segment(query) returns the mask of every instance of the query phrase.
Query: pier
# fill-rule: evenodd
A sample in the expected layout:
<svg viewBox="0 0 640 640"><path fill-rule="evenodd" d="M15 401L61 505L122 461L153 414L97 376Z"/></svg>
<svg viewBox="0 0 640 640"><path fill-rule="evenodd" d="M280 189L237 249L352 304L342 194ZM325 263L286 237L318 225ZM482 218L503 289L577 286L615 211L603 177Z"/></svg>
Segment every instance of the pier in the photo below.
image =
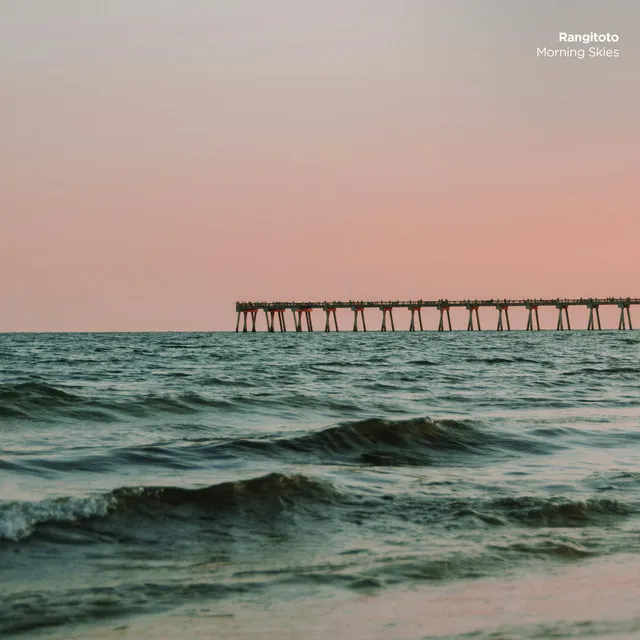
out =
<svg viewBox="0 0 640 640"><path fill-rule="evenodd" d="M422 310L433 309L439 313L438 331L453 331L450 312L451 308L465 308L468 313L467 331L481 330L479 309L488 307L496 310L496 331L512 331L509 310L518 307L528 310L526 331L540 331L539 308L548 307L557 309L557 320L555 330L571 330L570 307L583 307L589 310L587 330L601 330L600 307L608 306L620 309L618 330L632 330L631 306L640 305L640 298L581 298L577 299L526 299L438 300L379 301L265 302L236 302L237 317L236 332L257 332L258 316L265 315L267 332L287 332L287 316L291 314L293 324L291 330L298 332L313 332L312 311L317 310L324 313L324 332L339 331L336 313L337 309L349 309L353 314L353 331L367 331L365 310L372 310L381 313L379 331L397 331L393 315L394 309L407 309L410 313L409 331L425 330Z"/></svg>

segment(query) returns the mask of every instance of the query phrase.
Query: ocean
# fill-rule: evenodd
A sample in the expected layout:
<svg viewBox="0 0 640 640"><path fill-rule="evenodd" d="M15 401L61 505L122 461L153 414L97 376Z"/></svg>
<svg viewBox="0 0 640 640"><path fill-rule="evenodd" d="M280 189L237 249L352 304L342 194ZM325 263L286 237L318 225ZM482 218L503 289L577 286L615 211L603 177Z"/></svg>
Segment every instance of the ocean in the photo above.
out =
<svg viewBox="0 0 640 640"><path fill-rule="evenodd" d="M391 638L640 638L640 333L626 331L464 332L379 333L190 333L0 334L0 637L5 638Z"/></svg>

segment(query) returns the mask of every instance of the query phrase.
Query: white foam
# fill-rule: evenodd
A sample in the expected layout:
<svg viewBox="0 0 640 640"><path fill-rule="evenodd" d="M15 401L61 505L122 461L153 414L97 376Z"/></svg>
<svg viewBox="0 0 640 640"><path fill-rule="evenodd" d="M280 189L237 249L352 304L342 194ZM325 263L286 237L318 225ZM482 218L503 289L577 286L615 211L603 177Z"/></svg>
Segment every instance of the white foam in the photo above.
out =
<svg viewBox="0 0 640 640"><path fill-rule="evenodd" d="M112 508L116 499L110 494L80 498L63 498L47 499L37 502L16 502L0 504L0 539L16 541L24 539L33 534L38 524L49 521L58 522L74 522L85 518L105 516Z"/></svg>

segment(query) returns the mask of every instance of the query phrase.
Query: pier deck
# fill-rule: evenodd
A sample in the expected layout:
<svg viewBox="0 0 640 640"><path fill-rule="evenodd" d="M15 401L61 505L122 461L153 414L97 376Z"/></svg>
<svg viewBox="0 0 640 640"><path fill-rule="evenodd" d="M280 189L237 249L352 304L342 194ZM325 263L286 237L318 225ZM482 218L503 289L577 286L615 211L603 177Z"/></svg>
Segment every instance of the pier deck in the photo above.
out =
<svg viewBox="0 0 640 640"><path fill-rule="evenodd" d="M287 331L285 313L291 310L295 331L313 331L312 310L322 310L325 314L324 331L338 331L336 309L350 309L353 313L353 331L367 331L364 309L376 309L382 312L380 331L395 330L393 309L408 309L411 313L409 331L416 331L416 320L419 330L424 330L422 309L434 308L439 311L438 331L452 330L450 308L464 308L469 312L466 330L481 330L479 308L488 307L497 309L496 331L511 330L509 309L520 307L528 310L527 330L540 330L538 308L549 307L559 310L555 330L571 329L569 308L577 306L589 309L588 330L601 329L599 307L604 306L614 306L620 309L618 329L632 329L630 306L640 305L640 298L547 298L543 299L413 300L390 300L368 301L360 300L338 301L248 301L236 303L237 318L236 331L255 332L260 311L264 312L268 332L276 332L276 319L279 331ZM242 317L244 321L241 330L240 325ZM250 318L251 328L247 327Z"/></svg>

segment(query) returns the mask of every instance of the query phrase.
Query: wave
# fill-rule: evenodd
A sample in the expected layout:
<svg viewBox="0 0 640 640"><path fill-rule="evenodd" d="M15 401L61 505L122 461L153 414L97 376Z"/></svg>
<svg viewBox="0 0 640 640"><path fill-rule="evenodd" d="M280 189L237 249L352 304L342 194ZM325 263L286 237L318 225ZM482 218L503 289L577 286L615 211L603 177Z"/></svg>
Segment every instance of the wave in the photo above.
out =
<svg viewBox="0 0 640 640"><path fill-rule="evenodd" d="M289 581L304 583L336 584L356 590L370 591L385 586L418 582L437 582L455 579L471 579L494 575L504 575L504 571L524 565L534 559L538 561L577 561L599 555L602 550L595 549L590 541L573 539L569 536L552 535L546 533L529 535L519 540L509 536L496 540L490 539L480 544L467 544L459 548L422 550L408 549L397 552L390 552L373 557L363 549L365 560L360 562L356 561L343 565L339 571L330 566L326 567L318 566L290 571ZM249 578L265 577L265 573L259 570L249 573Z"/></svg>
<svg viewBox="0 0 640 640"><path fill-rule="evenodd" d="M33 457L3 462L15 470L36 474L49 471L74 472L94 472L118 469L129 466L141 466L183 469L194 465L207 466L232 459L247 461L260 458L279 459L284 463L359 464L382 466L423 466L475 464L488 464L497 458L516 454L545 455L563 447L557 436L565 435L563 431L514 433L485 428L479 422L422 417L402 420L387 420L376 418L344 423L323 429L287 437L223 440L200 439L175 441L115 449L99 454L77 454L70 458Z"/></svg>
<svg viewBox="0 0 640 640"><path fill-rule="evenodd" d="M216 599L260 590L264 585L258 581L226 584L205 581L180 583L174 580L163 582L122 583L115 585L101 585L62 590L47 589L21 592L5 595L0 602L0 634L19 634L71 624L77 628L77 624L119 619L124 616L155 612L160 608L174 609L177 603Z"/></svg>
<svg viewBox="0 0 640 640"><path fill-rule="evenodd" d="M7 418L34 419L48 421L64 418L74 418L83 420L109 422L125 417L149 417L159 413L180 414L190 414L206 409L230 410L234 408L234 404L231 400L219 398L209 398L194 392L187 392L163 395L157 394L129 397L97 398L76 393L68 388L62 389L42 382L26 382L0 386L0 419Z"/></svg>
<svg viewBox="0 0 640 640"><path fill-rule="evenodd" d="M599 523L610 518L614 518L632 515L636 509L632 506L613 499L604 499L592 498L582 501L578 501L556 498L528 497L498 499L491 503L490 507L502 513L510 520L530 526L541 527L575 527Z"/></svg>
<svg viewBox="0 0 640 640"><path fill-rule="evenodd" d="M504 546L492 545L494 549L541 557L554 557L562 559L579 559L589 557L595 555L595 551L575 540L549 539L546 538L541 540L525 540L513 542Z"/></svg>
<svg viewBox="0 0 640 640"><path fill-rule="evenodd" d="M615 376L620 375L637 376L640 372L640 367L610 366L608 367L584 367L574 370L563 371L561 375L568 377L581 376L600 376L604 375Z"/></svg>
<svg viewBox="0 0 640 640"><path fill-rule="evenodd" d="M603 527L607 529L612 525L640 513L640 504L633 500L623 500L612 497L590 496L584 499L576 499L564 496L540 496L514 495L506 497L456 497L457 491L467 491L471 488L467 485L458 487L452 491L432 492L370 496L366 500L349 502L349 507L343 515L344 519L360 526L383 522L403 522L405 527L419 527L431 532L436 528L444 528L447 532L475 530L501 529L506 532L528 530L577 529L588 527ZM609 544L610 535L606 535L605 545Z"/></svg>
<svg viewBox="0 0 640 640"><path fill-rule="evenodd" d="M531 438L525 435L515 435L482 429L476 422L450 419L434 419L424 417L402 420L387 420L375 418L341 424L299 436L268 441L260 440L243 440L217 445L217 449L238 449L264 451L274 454L281 452L303 454L306 459L328 458L332 461L345 461L381 465L429 465L444 462L454 465L456 456L468 459L469 455L478 455L490 452L525 451L529 453L547 453L558 446L536 438Z"/></svg>
<svg viewBox="0 0 640 640"><path fill-rule="evenodd" d="M393 465L421 465L435 463L437 455L446 452L466 451L475 452L487 441L487 435L469 424L452 420L433 420L429 418L392 421L380 419L371 419L341 424L301 435L274 439L244 439L195 445L189 450L214 459L232 456L264 456L284 458L288 461L298 460L308 462L388 464Z"/></svg>
<svg viewBox="0 0 640 640"><path fill-rule="evenodd" d="M607 525L614 521L629 517L639 512L637 504L609 498L590 497L582 501L563 497L525 496L513 496L495 499L441 500L433 505L423 498L409 498L405 500L398 500L395 505L381 507L388 512L393 512L408 519L419 524L430 524L436 521L448 527L461 529L495 527L539 529L576 528Z"/></svg>
<svg viewBox="0 0 640 640"><path fill-rule="evenodd" d="M123 487L104 493L81 498L66 497L33 503L17 502L0 504L0 540L10 543L36 538L52 542L137 541L167 544L166 526L198 538L206 534L229 536L230 531L242 529L246 532L271 534L276 527L286 530L302 517L324 520L335 518L344 525L348 523L359 527L387 522L394 527L400 521L410 526L444 527L448 530L499 528L514 529L549 529L606 526L639 513L637 504L609 498L590 497L584 501L561 497L517 496L497 498L463 498L428 493L407 495L365 495L338 489L329 482L301 474L271 474L197 488L143 486Z"/></svg>
<svg viewBox="0 0 640 640"><path fill-rule="evenodd" d="M285 449L307 453L356 454L360 461L374 463L424 463L437 452L452 451L461 451L474 452L489 443L490 437L470 423L456 420L433 420L429 418L412 419L395 421L379 419L371 419L338 425L295 438L279 441L279 446Z"/></svg>
<svg viewBox="0 0 640 640"><path fill-rule="evenodd" d="M253 515L259 519L268 519L276 512L287 510L299 512L313 506L337 503L340 499L340 493L328 483L299 474L289 475L272 473L260 477L191 489L176 487L121 487L107 493L81 498L69 497L45 500L37 503L17 502L0 505L0 540L20 541L38 534L53 534L57 540L67 530L83 531L89 534L126 534L139 525L142 518L160 523L173 517L182 519L186 524L191 519L214 518L241 508L243 518Z"/></svg>
<svg viewBox="0 0 640 640"><path fill-rule="evenodd" d="M505 357L496 356L487 358L475 357L470 358L470 361L483 363L486 364L507 364L522 363L539 365L548 363L532 359L519 356Z"/></svg>
<svg viewBox="0 0 640 640"><path fill-rule="evenodd" d="M66 407L74 403L78 398L72 394L62 390L42 383L31 382L0 386L0 417L15 417L26 418L30 417L30 411L46 409L54 407Z"/></svg>
<svg viewBox="0 0 640 640"><path fill-rule="evenodd" d="M19 419L52 422L62 419L76 419L84 421L110 422L135 418L148 418L160 415L188 415L205 411L228 412L268 410L296 409L300 410L329 409L336 412L352 412L363 408L356 403L345 399L327 399L313 394L303 393L296 390L276 393L243 393L240 388L255 387L255 383L236 381L237 393L223 389L217 392L201 393L192 390L172 393L152 393L141 395L104 395L100 397L85 395L69 387L62 388L39 382L28 382L9 385L0 385L0 419ZM214 382L209 378L197 383L200 388L230 387L231 383L221 379Z"/></svg>

